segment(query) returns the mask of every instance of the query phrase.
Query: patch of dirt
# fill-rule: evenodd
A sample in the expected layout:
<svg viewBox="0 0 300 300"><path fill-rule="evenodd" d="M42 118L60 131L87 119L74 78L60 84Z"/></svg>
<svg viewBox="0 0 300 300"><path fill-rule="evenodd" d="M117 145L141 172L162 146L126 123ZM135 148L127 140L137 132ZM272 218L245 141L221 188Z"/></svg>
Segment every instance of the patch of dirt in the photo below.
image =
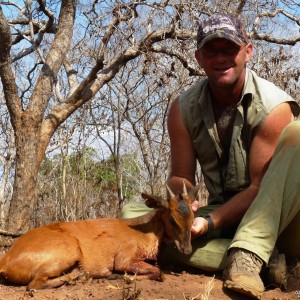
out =
<svg viewBox="0 0 300 300"><path fill-rule="evenodd" d="M41 300L48 300L91 299L104 300L108 299L117 300L197 300L216 299L220 300L229 299L237 300L250 298L222 289L222 279L221 274L206 274L194 269L188 269L175 272L164 270L164 282L145 280L137 280L132 276L126 276L120 279L115 280L99 279L82 279L77 281L73 284L65 285L56 289L49 289L30 292L26 292L25 286L19 287L4 285L0 285L0 300L26 300L30 299ZM288 292L282 292L278 289L268 290L263 293L262 300L281 300L300 299L300 277L289 276L288 287Z"/></svg>

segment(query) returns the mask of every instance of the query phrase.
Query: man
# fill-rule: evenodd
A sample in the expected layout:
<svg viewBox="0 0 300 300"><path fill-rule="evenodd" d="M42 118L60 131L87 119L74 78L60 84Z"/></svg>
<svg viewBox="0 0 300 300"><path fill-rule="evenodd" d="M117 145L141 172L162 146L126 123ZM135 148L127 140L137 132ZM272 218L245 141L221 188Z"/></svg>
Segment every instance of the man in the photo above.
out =
<svg viewBox="0 0 300 300"><path fill-rule="evenodd" d="M290 96L273 84L259 77L246 67L252 56L253 46L247 39L243 24L232 15L215 14L200 23L197 38L196 60L206 73L207 77L194 85L173 102L168 115L168 128L171 145L171 169L168 185L175 193L182 192L183 180L189 189L195 184L196 161L200 164L205 183L209 194L207 206L198 208L198 203L194 202L195 219L192 227L193 241L193 253L189 256L181 255L172 248L166 248L164 257L175 259L192 266L208 271L224 270L224 287L260 299L264 286L259 274L268 263L275 246L283 253L293 256L300 256L300 169L298 165L300 154L300 122L293 119L299 114L299 106ZM131 217L146 212L145 208L129 205L123 211L123 217Z"/></svg>
<svg viewBox="0 0 300 300"><path fill-rule="evenodd" d="M221 258L216 266L214 257L222 256L228 245L227 267L224 272L224 287L260 299L264 286L259 274L268 262L276 243L280 250L290 255L300 255L300 173L297 165L300 155L300 124L293 118L299 114L299 107L291 97L268 81L262 79L246 67L252 56L253 45L249 43L242 23L232 15L215 14L201 22L198 32L195 56L198 63L205 71L207 78L194 85L173 102L168 116L168 127L171 144L171 171L168 183L173 192L181 192L183 180L190 189L195 183L196 160L199 161L209 195L207 207L198 209L198 203L193 203L195 218L191 233L198 238L194 240L194 254L184 261L202 269L222 269L225 265ZM201 255L207 258L207 261L201 260ZM288 238L293 231L293 239Z"/></svg>

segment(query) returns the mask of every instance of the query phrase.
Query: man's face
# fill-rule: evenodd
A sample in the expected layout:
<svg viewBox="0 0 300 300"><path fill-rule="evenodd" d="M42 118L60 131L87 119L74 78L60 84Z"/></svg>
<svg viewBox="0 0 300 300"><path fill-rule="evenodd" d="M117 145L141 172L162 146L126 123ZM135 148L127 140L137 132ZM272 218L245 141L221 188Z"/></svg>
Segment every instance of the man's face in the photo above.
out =
<svg viewBox="0 0 300 300"><path fill-rule="evenodd" d="M239 46L229 40L221 38L217 38L206 43L200 50L196 50L195 55L199 64L204 70L209 80L211 87L228 88L234 87L241 79L244 71L245 63L250 61L253 49L252 44L246 44Z"/></svg>

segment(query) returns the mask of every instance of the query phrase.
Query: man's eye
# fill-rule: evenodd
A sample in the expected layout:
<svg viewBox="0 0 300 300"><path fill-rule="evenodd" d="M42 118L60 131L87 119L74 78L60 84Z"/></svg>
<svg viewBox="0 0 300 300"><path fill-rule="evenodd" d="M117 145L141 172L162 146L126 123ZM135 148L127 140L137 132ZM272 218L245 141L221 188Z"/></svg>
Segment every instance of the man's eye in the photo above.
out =
<svg viewBox="0 0 300 300"><path fill-rule="evenodd" d="M239 52L241 48L239 47L232 47L228 48L223 48L219 49L211 48L204 48L202 49L202 53L203 55L208 57L212 57L216 56L220 54L227 56L231 56L235 55Z"/></svg>

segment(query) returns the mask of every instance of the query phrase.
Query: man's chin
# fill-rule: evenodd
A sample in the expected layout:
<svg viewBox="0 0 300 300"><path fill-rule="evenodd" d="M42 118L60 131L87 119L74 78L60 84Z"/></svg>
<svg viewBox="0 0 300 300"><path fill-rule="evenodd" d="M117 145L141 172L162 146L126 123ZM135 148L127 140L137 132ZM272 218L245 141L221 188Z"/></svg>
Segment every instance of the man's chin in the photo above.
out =
<svg viewBox="0 0 300 300"><path fill-rule="evenodd" d="M235 81L231 79L226 79L226 81L223 77L222 80L219 80L215 81L214 85L220 88L230 88L234 87L235 83Z"/></svg>
<svg viewBox="0 0 300 300"><path fill-rule="evenodd" d="M209 77L209 81L215 85L222 87L221 86L227 87L225 86L231 86L234 84L235 80L235 79L230 72L220 72L210 78Z"/></svg>

